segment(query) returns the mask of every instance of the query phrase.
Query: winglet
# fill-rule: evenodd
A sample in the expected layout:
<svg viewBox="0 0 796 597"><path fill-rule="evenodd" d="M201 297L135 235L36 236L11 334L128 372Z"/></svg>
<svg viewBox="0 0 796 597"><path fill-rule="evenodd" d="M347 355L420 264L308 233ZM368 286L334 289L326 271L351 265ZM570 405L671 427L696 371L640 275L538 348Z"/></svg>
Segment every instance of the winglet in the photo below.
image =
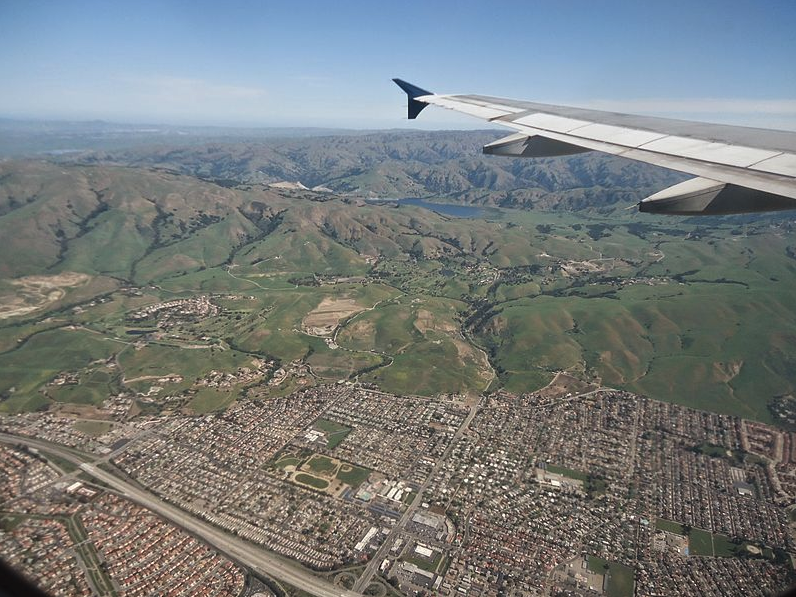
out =
<svg viewBox="0 0 796 597"><path fill-rule="evenodd" d="M415 119L417 116L428 104L424 102L416 100L416 97L428 95L433 95L432 93L409 83L397 78L392 79L408 96L408 119Z"/></svg>

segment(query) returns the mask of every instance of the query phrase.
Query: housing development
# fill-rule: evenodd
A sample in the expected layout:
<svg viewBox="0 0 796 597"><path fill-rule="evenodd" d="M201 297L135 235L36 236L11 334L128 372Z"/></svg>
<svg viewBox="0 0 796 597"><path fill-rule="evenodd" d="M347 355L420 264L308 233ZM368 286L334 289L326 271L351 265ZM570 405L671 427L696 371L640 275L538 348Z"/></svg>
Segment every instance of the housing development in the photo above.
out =
<svg viewBox="0 0 796 597"><path fill-rule="evenodd" d="M550 385L536 393L517 395L502 391L478 397L445 394L435 399L396 395L351 382L305 388L286 395L240 400L227 410L202 416L131 414L122 397L110 397L98 410L106 416L92 426L65 413L29 413L0 417L0 552L6 560L53 594L142 595L238 595L260 593L292 594L300 589L313 594L570 595L772 595L791 584L794 542L788 513L796 501L796 436L782 429L730 416L709 413L585 383L560 373ZM258 569L242 559L247 553L273 559Z"/></svg>

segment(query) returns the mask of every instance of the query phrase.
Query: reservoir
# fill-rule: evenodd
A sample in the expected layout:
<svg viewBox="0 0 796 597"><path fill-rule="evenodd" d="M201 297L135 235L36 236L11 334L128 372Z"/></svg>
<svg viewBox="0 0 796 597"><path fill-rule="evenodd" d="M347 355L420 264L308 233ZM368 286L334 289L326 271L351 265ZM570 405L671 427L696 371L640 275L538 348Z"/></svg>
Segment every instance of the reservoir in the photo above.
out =
<svg viewBox="0 0 796 597"><path fill-rule="evenodd" d="M413 198L406 198L393 200L388 199L368 200L367 202L372 204L387 203L396 203L400 205L408 205L420 207L445 215L461 218L482 218L486 215L485 210L480 207L475 206L429 202L421 199Z"/></svg>

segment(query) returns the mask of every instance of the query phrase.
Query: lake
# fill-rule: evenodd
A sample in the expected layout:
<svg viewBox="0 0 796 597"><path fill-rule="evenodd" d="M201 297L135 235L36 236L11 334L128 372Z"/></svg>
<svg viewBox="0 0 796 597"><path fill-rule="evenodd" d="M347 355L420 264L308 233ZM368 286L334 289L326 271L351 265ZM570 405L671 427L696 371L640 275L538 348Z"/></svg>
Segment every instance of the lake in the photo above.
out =
<svg viewBox="0 0 796 597"><path fill-rule="evenodd" d="M420 207L445 215L461 218L482 218L486 215L483 208L469 205L447 204L430 202L415 198L403 198L405 199L389 200L384 199L376 200L369 200L368 203L376 204L385 202L396 203L400 205L408 205Z"/></svg>

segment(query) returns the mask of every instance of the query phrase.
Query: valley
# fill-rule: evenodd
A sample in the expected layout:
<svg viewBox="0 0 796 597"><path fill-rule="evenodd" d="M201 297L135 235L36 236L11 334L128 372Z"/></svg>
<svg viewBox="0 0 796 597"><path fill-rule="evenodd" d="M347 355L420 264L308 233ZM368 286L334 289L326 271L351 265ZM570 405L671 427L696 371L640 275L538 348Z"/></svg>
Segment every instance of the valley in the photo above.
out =
<svg viewBox="0 0 796 597"><path fill-rule="evenodd" d="M279 188L249 182L221 185L157 168L9 161L0 164L0 268L6 316L0 322L0 411L15 412L101 402L107 394L129 395L132 410L203 412L226 407L240 397L284 394L304 386L340 381L356 381L407 395L478 394L503 388L514 393L534 392L563 370L580 379L702 409L776 424L768 404L795 391L796 373L790 348L796 336L796 311L792 306L794 263L790 238L793 222L786 216L710 219L654 218L599 206L590 211L490 208L477 218L457 218L405 203L364 201L352 195ZM205 310L179 309L200 300Z"/></svg>

